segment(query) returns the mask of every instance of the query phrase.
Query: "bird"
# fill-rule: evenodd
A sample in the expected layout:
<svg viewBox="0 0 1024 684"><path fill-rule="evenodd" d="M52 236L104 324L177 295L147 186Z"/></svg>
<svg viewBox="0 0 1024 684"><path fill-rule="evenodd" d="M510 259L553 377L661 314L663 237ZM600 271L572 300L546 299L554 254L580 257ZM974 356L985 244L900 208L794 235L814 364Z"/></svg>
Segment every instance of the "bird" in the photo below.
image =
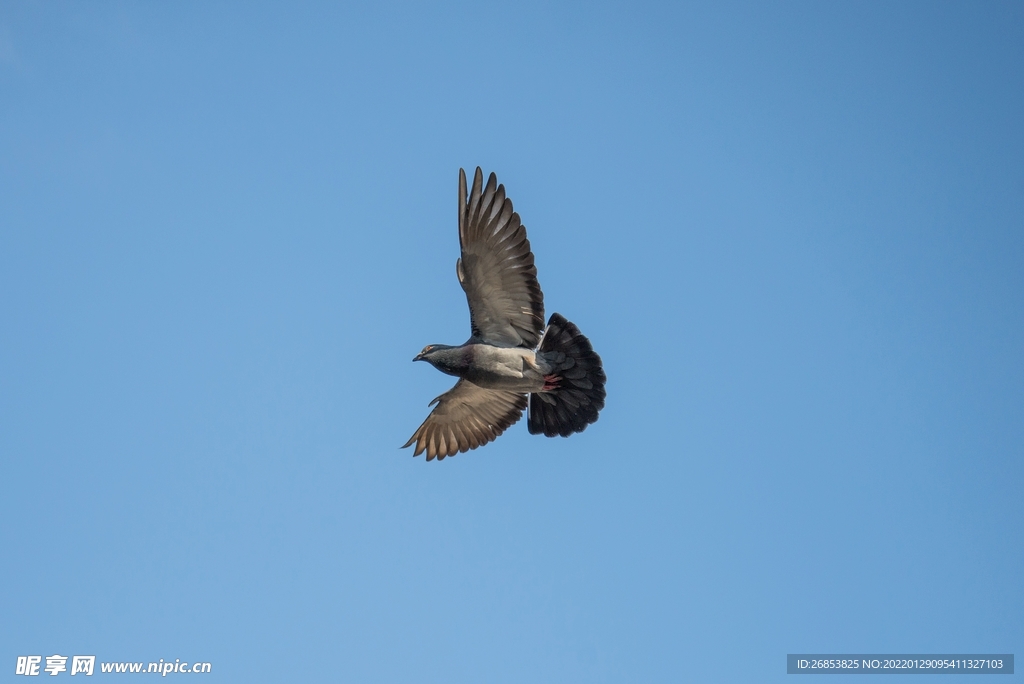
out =
<svg viewBox="0 0 1024 684"><path fill-rule="evenodd" d="M596 422L606 400L606 377L601 358L576 325L554 312L544 325L544 303L531 248L524 225L493 171L484 186L482 169L478 166L468 193L465 169L459 169L458 224L461 255L456 262L456 275L466 295L470 312L471 336L461 345L429 344L412 361L426 361L441 372L460 378L452 388L429 403L436 406L402 449L415 444L414 457L426 452L426 461L443 459L490 443L527 413L530 434L567 437Z"/></svg>

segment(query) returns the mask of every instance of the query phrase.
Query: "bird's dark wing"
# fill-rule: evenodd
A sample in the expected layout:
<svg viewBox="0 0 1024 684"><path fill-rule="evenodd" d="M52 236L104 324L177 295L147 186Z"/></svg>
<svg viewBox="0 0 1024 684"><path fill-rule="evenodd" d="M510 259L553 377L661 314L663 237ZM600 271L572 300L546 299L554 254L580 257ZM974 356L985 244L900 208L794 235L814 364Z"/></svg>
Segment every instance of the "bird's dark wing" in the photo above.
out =
<svg viewBox="0 0 1024 684"><path fill-rule="evenodd" d="M536 348L544 327L543 295L536 276L537 272L526 231L505 192L503 185L498 185L495 174L490 174L486 187L482 187L482 171L478 166L468 200L465 171L460 168L459 203L459 227L461 258L457 262L457 275L466 294L470 310L473 338L495 346Z"/></svg>
<svg viewBox="0 0 1024 684"><path fill-rule="evenodd" d="M506 429L518 421L527 405L526 395L515 392L482 388L464 379L460 379L452 389L430 403L439 403L403 448L416 443L414 457L426 451L428 461L436 457L440 459L484 445L494 440Z"/></svg>

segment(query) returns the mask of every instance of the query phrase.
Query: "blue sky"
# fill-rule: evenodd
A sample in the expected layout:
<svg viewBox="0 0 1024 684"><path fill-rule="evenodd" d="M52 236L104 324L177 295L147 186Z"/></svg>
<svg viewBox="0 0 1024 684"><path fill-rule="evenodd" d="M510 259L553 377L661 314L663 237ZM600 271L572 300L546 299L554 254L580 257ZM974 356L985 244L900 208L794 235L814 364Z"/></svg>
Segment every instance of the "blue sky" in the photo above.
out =
<svg viewBox="0 0 1024 684"><path fill-rule="evenodd" d="M24 3L0 5L0 587L0 673L12 679L17 655L95 654L98 661L211 661L206 681L492 682L783 681L786 653L1024 652L1024 10L1020 3L413 4ZM609 399L598 423L568 440L532 437L521 423L488 447L437 463L398 450L452 380L410 358L427 343L461 343L468 335L468 311L455 275L457 169L496 171L528 228L548 309L576 321L606 362Z"/></svg>

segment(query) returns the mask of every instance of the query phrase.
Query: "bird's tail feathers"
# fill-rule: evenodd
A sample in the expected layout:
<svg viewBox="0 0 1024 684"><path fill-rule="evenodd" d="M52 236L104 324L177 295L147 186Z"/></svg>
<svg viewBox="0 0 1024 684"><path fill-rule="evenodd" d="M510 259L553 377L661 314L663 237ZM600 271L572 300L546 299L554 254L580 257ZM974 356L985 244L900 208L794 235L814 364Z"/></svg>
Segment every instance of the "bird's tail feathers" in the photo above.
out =
<svg viewBox="0 0 1024 684"><path fill-rule="evenodd" d="M606 378L599 355L594 351L590 342L580 331L578 327L559 314L554 312L549 320L537 353L555 369L550 378L550 388L530 394L528 420L528 429L531 434L543 434L550 437L558 435L565 437L582 430L597 420L599 411L604 407Z"/></svg>

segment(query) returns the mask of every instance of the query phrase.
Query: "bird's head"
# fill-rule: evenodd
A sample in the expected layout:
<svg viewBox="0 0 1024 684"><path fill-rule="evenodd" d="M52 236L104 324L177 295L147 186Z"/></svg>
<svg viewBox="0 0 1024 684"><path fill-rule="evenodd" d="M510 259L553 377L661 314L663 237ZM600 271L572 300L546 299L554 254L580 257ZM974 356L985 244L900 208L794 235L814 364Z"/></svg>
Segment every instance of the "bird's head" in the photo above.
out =
<svg viewBox="0 0 1024 684"><path fill-rule="evenodd" d="M425 360L430 361L432 355L439 351L446 349L450 349L451 347L447 345L435 344L425 346L422 351L414 357L413 361Z"/></svg>

